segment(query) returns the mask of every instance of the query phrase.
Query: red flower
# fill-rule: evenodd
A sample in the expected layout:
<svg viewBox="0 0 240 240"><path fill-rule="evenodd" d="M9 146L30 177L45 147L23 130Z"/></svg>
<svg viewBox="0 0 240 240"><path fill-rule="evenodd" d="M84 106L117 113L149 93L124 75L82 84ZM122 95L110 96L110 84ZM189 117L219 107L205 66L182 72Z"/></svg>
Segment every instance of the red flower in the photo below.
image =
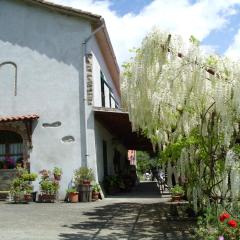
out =
<svg viewBox="0 0 240 240"><path fill-rule="evenodd" d="M234 228L238 227L237 226L237 222L234 220L230 220L229 222L228 220L228 225Z"/></svg>
<svg viewBox="0 0 240 240"><path fill-rule="evenodd" d="M230 215L228 213L224 213L219 216L219 220L222 222L226 219L230 218Z"/></svg>

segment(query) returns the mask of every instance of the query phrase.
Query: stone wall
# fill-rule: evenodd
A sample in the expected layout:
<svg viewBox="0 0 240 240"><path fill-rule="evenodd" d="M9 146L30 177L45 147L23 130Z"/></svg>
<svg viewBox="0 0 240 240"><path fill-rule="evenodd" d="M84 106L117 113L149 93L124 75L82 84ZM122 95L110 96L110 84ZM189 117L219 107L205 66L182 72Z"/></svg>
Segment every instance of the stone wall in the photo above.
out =
<svg viewBox="0 0 240 240"><path fill-rule="evenodd" d="M93 77L92 60L92 54L88 54L86 57L86 70L87 86L87 99L88 105L92 105L93 103Z"/></svg>

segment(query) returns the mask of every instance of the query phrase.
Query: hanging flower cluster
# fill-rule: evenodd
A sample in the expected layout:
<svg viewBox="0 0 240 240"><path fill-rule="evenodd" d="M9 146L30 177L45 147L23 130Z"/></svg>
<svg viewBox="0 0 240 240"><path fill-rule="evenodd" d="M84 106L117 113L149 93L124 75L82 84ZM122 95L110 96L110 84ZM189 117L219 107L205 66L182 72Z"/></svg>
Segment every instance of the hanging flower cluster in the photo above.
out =
<svg viewBox="0 0 240 240"><path fill-rule="evenodd" d="M239 131L240 109L240 64L215 55L205 56L194 39L188 44L184 44L182 40L179 36L172 36L155 29L144 39L140 48L136 50L136 54L134 58L124 65L125 69L123 75L124 80L122 86L129 113L135 129L140 129L144 130L153 142L164 146L175 139L180 135L188 135L196 127L200 126L204 116L205 118L202 129L203 134L207 135L207 123L213 112L218 116L218 134L224 137L224 146L229 146L234 133Z"/></svg>
<svg viewBox="0 0 240 240"><path fill-rule="evenodd" d="M186 45L181 37L168 34L155 29L142 40L142 46L135 50L135 55L124 67L122 89L124 102L129 112L130 117L134 129L143 131L152 141L153 146L158 146L167 153L170 148L171 155L166 154L171 162L175 156L178 163L178 173L182 176L188 176L188 196L192 196L194 208L198 209L200 197L203 205L215 200L228 199L236 200L239 196L240 168L239 154L232 154L239 135L240 113L240 63L215 55L205 55L201 49L197 40L193 36Z"/></svg>

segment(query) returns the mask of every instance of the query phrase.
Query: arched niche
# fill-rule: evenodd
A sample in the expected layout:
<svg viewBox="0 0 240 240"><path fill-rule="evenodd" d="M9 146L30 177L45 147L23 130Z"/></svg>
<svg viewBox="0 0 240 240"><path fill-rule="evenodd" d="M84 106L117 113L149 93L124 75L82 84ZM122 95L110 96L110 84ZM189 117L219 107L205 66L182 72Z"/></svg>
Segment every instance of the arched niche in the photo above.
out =
<svg viewBox="0 0 240 240"><path fill-rule="evenodd" d="M10 91L13 92L14 96L17 96L17 67L16 63L15 63L11 61L7 61L0 63L0 85L2 80L3 81L5 79L1 79L1 69L4 73L4 67L8 67L9 65L9 71L11 71L10 76L14 76L10 79L14 80L9 83L9 84L11 87Z"/></svg>

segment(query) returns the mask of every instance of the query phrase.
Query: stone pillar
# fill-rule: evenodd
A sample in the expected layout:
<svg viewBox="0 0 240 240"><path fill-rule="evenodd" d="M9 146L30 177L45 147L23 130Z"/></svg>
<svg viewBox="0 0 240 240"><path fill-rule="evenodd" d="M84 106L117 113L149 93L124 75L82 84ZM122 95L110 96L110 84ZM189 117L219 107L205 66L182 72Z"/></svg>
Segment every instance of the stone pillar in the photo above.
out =
<svg viewBox="0 0 240 240"><path fill-rule="evenodd" d="M93 103L93 75L92 58L92 54L87 54L86 59L86 71L87 87L87 101L88 105L92 105Z"/></svg>

